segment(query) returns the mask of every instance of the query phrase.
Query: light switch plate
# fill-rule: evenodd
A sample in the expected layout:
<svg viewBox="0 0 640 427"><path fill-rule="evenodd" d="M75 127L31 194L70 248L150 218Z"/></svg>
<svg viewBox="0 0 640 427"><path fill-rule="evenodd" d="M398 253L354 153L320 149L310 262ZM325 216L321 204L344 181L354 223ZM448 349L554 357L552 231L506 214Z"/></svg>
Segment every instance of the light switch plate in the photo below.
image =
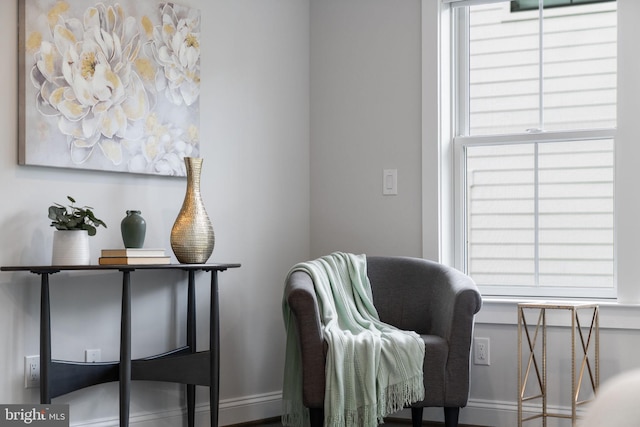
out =
<svg viewBox="0 0 640 427"><path fill-rule="evenodd" d="M398 195L397 184L397 169L383 169L383 195Z"/></svg>

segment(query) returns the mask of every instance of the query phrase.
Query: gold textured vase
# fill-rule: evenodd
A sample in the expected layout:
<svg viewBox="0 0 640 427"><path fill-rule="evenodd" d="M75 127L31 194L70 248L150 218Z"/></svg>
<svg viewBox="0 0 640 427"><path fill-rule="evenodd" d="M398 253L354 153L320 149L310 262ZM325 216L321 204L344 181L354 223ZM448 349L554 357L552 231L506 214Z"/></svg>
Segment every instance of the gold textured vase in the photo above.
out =
<svg viewBox="0 0 640 427"><path fill-rule="evenodd" d="M213 250L215 242L215 237L212 225L203 203L200 192L200 179L203 158L184 157L187 176L187 185L185 197L181 209L171 230L170 241L173 252L180 263L191 264L202 264L207 262Z"/></svg>

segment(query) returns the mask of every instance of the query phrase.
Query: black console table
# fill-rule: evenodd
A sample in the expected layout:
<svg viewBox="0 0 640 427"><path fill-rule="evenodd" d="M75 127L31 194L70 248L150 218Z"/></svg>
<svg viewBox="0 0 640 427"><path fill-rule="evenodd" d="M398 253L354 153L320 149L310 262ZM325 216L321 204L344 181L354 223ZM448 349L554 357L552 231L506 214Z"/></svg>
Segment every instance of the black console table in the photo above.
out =
<svg viewBox="0 0 640 427"><path fill-rule="evenodd" d="M132 380L147 380L172 382L186 384L187 398L188 427L195 427L195 385L208 386L210 391L211 426L218 426L219 378L219 313L217 273L232 268L238 268L241 264L170 264L166 265L100 265L78 266L10 266L0 267L0 271L27 271L41 276L40 349L40 399L42 404L51 403L52 398L90 386L119 380L120 427L128 427L129 421L130 389ZM63 271L93 271L113 270L122 273L122 304L120 347L120 360L116 362L98 363L88 363L51 360L51 331L49 285L50 275ZM187 342L185 346L159 355L131 361L131 273L137 270L182 270L188 273L187 320ZM197 271L211 272L210 330L210 348L206 351L196 352L195 275Z"/></svg>

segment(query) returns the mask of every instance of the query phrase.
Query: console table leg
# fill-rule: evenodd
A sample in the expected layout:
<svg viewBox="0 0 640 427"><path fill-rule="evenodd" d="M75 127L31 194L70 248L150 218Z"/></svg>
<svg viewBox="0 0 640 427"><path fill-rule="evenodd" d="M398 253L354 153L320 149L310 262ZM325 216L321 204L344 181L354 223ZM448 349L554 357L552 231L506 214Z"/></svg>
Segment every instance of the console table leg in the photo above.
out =
<svg viewBox="0 0 640 427"><path fill-rule="evenodd" d="M189 269L188 276L187 316L187 345L190 349L190 353L193 354L196 352L196 322L195 299L195 271ZM187 407L188 427L195 427L195 393L196 388L194 384L187 384Z"/></svg>
<svg viewBox="0 0 640 427"><path fill-rule="evenodd" d="M196 386L193 384L186 384L187 394L187 409L188 427L195 427L195 390Z"/></svg>
<svg viewBox="0 0 640 427"><path fill-rule="evenodd" d="M123 271L122 303L121 322L120 362L119 382L120 392L119 400L120 410L120 427L128 427L129 423L130 390L131 374L131 300L130 277L130 271Z"/></svg>
<svg viewBox="0 0 640 427"><path fill-rule="evenodd" d="M40 325L40 400L42 404L51 404L50 387L50 377L51 355L51 335L50 312L49 274L44 272L41 276L41 302Z"/></svg>
<svg viewBox="0 0 640 427"><path fill-rule="evenodd" d="M211 287L210 320L210 399L211 427L218 427L219 395L219 369L220 365L219 360L219 314L218 291L217 271L211 271Z"/></svg>

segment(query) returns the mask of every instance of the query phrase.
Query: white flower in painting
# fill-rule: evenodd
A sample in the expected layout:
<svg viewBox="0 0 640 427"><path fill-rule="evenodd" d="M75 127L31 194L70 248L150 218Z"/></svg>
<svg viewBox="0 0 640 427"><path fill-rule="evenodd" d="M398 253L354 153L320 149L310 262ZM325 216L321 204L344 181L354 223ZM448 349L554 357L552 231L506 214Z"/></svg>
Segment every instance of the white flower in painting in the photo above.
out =
<svg viewBox="0 0 640 427"><path fill-rule="evenodd" d="M121 143L142 138L144 119L149 111L149 100L142 81L134 66L140 50L140 37L135 17L126 17L120 5L108 6L101 4L86 9L82 21L75 18L65 19L62 13L55 14L53 8L48 15L51 32L49 41L44 36L39 49L35 54L35 65L32 70L31 79L38 90L37 103L38 110L44 115L58 116L58 128L69 140L72 159L77 163L84 163L98 146L104 155L115 165L120 164L123 158ZM60 2L54 7L58 8L65 2Z"/></svg>
<svg viewBox="0 0 640 427"><path fill-rule="evenodd" d="M162 26L154 27L151 46L154 57L161 68L156 76L156 87L159 92L164 92L166 97L175 105L191 105L199 98L200 84L200 37L199 28L200 24L199 13L193 9L182 8L171 3L161 5Z"/></svg>
<svg viewBox="0 0 640 427"><path fill-rule="evenodd" d="M191 126L186 131L169 123L160 123L158 117L154 114L150 114L146 120L145 129L145 136L140 143L130 148L132 156L128 166L131 172L184 176L186 172L183 157L199 157L198 147L199 137L197 127Z"/></svg>

